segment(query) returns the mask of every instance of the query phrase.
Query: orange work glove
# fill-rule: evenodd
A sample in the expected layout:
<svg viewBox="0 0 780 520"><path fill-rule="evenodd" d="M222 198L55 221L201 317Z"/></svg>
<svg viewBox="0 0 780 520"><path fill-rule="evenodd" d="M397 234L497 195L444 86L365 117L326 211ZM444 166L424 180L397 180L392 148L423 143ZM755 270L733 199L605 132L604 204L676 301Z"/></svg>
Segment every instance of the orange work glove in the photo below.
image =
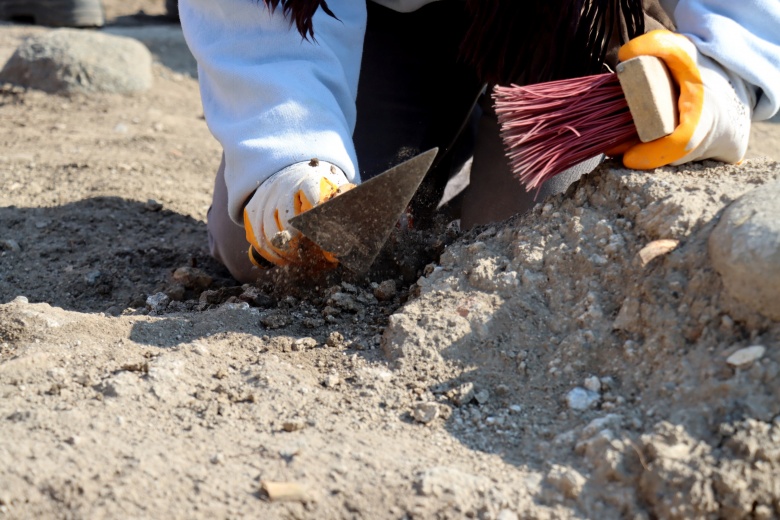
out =
<svg viewBox="0 0 780 520"><path fill-rule="evenodd" d="M664 61L680 90L678 105L679 113L679 125L672 134L648 143L638 143L624 152L623 161L626 167L634 169L651 169L666 165L676 165L709 158L737 164L745 157L749 138L753 103L751 94L743 80L725 69L715 61L699 53L694 43L685 36L664 30L655 30L631 40L619 49L619 59L623 61L639 56L646 55L658 57Z"/></svg>

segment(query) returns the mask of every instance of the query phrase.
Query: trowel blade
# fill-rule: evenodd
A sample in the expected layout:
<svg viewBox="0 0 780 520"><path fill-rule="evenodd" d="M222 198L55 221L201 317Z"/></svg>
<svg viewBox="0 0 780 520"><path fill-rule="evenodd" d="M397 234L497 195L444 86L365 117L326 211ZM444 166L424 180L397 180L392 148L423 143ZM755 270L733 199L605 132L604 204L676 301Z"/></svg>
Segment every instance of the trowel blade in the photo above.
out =
<svg viewBox="0 0 780 520"><path fill-rule="evenodd" d="M359 274L366 272L370 267L414 195L436 156L438 149L434 148L402 163L342 194L291 219L290 224L325 251L330 252L348 269Z"/></svg>

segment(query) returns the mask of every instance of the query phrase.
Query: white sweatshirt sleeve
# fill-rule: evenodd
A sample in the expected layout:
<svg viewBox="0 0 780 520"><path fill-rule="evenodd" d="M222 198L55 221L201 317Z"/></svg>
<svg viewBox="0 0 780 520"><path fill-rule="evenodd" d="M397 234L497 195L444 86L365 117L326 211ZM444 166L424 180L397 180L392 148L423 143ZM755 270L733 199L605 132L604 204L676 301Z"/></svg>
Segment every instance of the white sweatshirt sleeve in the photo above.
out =
<svg viewBox="0 0 780 520"><path fill-rule="evenodd" d="M303 40L279 7L273 14L259 0L179 0L179 11L186 41L197 61L202 104L209 129L223 147L225 155L225 177L228 194L228 208L232 219L240 225L243 205L262 181L287 166L316 157L341 167L351 182L359 182L357 160L352 138L356 120L355 104L366 21L365 1L347 0L329 0L328 4L339 19L334 19L319 9L313 20L316 41Z"/></svg>
<svg viewBox="0 0 780 520"><path fill-rule="evenodd" d="M701 53L713 59L745 81L752 89L757 99L753 114L753 121L769 119L780 110L780 0L679 0L672 14L678 31L690 38Z"/></svg>

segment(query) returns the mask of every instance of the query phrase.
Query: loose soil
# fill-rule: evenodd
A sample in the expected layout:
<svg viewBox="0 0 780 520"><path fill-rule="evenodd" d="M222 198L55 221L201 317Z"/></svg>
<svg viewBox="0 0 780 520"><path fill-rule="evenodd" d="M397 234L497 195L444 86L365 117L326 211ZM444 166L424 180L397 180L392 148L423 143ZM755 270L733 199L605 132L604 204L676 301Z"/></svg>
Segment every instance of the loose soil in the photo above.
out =
<svg viewBox="0 0 780 520"><path fill-rule="evenodd" d="M744 193L780 179L780 124L755 124L750 160L738 167L709 162L639 174L609 162L561 196L543 202L525 217L463 234L443 222L436 233L397 232L369 279L330 276L303 284L291 276L266 276L257 286L239 285L208 255L204 222L221 151L203 121L194 66L177 26L165 20L161 1L105 2L110 32L138 38L155 53L154 88L140 95L56 96L6 85L0 89L0 469L0 518L483 518L780 518L780 325L730 299L710 261L706 242L724 207ZM0 62L4 62L23 38L48 28L0 24ZM643 264L637 254L656 240L677 240L676 247ZM726 360L740 349L761 346L761 356L737 365Z"/></svg>

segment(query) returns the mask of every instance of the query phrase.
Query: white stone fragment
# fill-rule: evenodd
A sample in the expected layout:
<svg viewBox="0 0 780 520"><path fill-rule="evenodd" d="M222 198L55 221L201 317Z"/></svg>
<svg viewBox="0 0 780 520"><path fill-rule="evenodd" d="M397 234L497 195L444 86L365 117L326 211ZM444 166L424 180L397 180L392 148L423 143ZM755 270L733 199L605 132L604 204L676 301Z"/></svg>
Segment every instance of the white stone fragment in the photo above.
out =
<svg viewBox="0 0 780 520"><path fill-rule="evenodd" d="M762 358L766 351L766 348L762 346L753 346L744 348L737 351L730 355L726 360L729 365L739 368L745 367Z"/></svg>
<svg viewBox="0 0 780 520"><path fill-rule="evenodd" d="M595 405L600 399L600 394L580 387L575 387L567 394L566 399L567 404L571 409L580 411L589 409Z"/></svg>

